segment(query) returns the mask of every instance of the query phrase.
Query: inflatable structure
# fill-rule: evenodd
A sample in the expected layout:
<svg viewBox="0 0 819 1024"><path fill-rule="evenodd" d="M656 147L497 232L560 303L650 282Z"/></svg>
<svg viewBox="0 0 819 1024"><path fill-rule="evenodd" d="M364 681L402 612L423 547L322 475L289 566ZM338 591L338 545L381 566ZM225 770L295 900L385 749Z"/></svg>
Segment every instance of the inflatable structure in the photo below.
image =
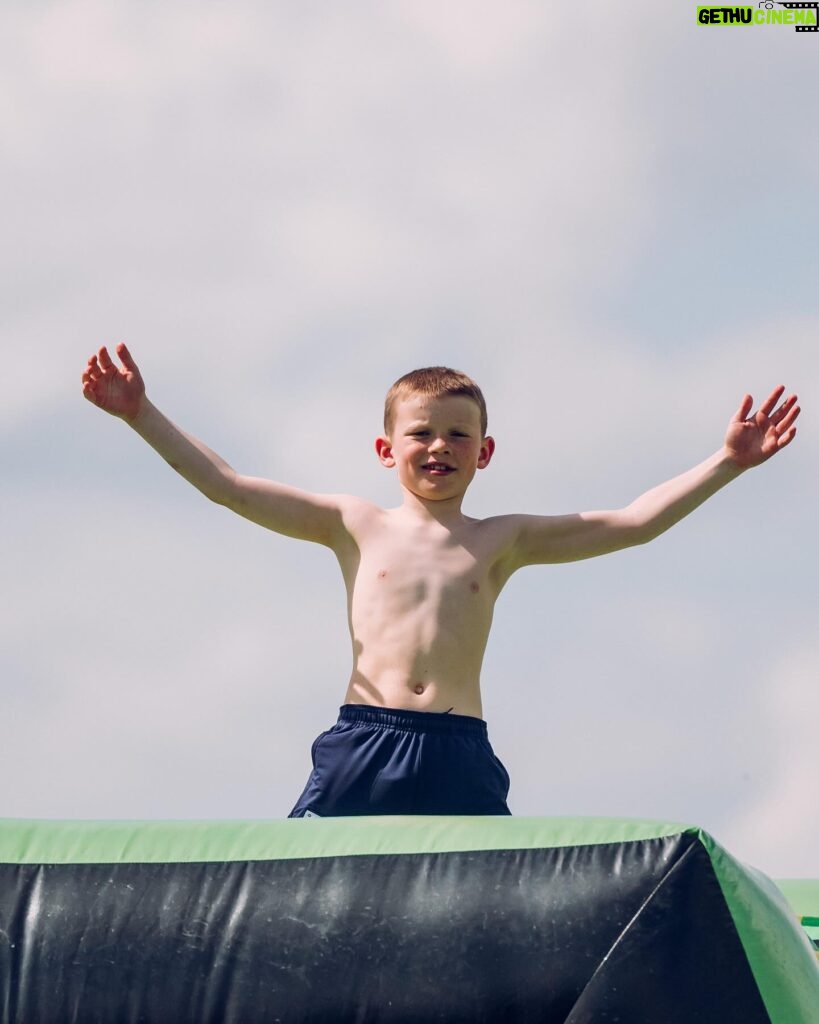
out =
<svg viewBox="0 0 819 1024"><path fill-rule="evenodd" d="M250 1024L257 1022L537 1022L541 1024L815 1024L819 1019L819 963L808 936L779 889L765 877L741 865L697 827L616 821L454 817L378 817L220 823L0 822L0 1020L6 1024Z"/></svg>

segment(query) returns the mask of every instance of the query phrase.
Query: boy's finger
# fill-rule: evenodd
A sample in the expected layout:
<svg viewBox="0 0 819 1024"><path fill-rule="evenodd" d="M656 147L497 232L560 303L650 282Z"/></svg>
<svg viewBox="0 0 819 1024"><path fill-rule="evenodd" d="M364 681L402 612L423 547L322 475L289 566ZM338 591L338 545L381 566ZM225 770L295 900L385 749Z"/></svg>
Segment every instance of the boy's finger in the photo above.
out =
<svg viewBox="0 0 819 1024"><path fill-rule="evenodd" d="M776 426L777 433L783 434L789 430L802 409L798 406L793 406L787 414L780 420Z"/></svg>
<svg viewBox="0 0 819 1024"><path fill-rule="evenodd" d="M783 419L793 406L796 401L796 395L791 395L771 414L771 418L775 423Z"/></svg>
<svg viewBox="0 0 819 1024"><path fill-rule="evenodd" d="M112 361L106 347L104 346L99 349L98 358L99 364L102 368L104 370L110 369L113 365Z"/></svg>
<svg viewBox="0 0 819 1024"><path fill-rule="evenodd" d="M760 407L759 412L766 416L769 415L775 406L785 389L784 385L777 386L765 402Z"/></svg>
<svg viewBox="0 0 819 1024"><path fill-rule="evenodd" d="M753 399L750 394L746 394L744 397L740 406L733 418L733 422L744 422L746 419L753 405Z"/></svg>
<svg viewBox="0 0 819 1024"><path fill-rule="evenodd" d="M136 371L137 369L136 365L127 347L124 343L119 343L116 350L119 357L125 368L131 371Z"/></svg>

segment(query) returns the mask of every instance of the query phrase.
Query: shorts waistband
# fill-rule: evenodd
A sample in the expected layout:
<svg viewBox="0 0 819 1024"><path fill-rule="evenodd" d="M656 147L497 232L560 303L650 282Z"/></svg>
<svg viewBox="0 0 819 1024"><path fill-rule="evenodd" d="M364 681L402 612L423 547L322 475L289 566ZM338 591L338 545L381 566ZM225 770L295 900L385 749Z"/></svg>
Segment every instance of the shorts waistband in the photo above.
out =
<svg viewBox="0 0 819 1024"><path fill-rule="evenodd" d="M417 733L430 732L487 737L487 724L485 720L474 717L443 712L424 712L367 705L347 704L340 707L339 722L354 724L383 726Z"/></svg>

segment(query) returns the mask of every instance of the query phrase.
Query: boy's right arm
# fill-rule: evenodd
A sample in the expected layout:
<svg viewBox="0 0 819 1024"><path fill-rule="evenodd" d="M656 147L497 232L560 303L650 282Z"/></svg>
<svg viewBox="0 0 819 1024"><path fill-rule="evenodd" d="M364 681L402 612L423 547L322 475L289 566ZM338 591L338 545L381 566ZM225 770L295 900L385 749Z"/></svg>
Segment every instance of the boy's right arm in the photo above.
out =
<svg viewBox="0 0 819 1024"><path fill-rule="evenodd" d="M342 499L336 496L314 494L268 480L240 475L208 447L173 424L147 398L139 370L125 345L119 344L116 349L123 366L116 367L105 347L89 359L82 378L84 396L103 410L126 421L178 473L208 498L267 528L292 537L321 543L335 549L344 535Z"/></svg>

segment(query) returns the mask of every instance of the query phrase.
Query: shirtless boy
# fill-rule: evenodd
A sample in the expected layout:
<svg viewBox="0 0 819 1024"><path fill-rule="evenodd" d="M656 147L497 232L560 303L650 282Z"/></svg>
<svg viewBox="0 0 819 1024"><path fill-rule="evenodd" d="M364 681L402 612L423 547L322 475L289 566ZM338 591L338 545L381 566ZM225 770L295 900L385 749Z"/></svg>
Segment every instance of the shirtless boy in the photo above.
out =
<svg viewBox="0 0 819 1024"><path fill-rule="evenodd" d="M509 577L522 566L585 559L647 542L670 528L742 472L767 460L793 440L799 408L794 394L780 402L785 388L777 387L754 415L749 394L730 421L722 448L696 467L650 490L623 509L557 516L503 515L480 520L463 515L462 500L476 472L490 465L495 443L487 433L485 404L478 386L462 374L439 366L406 374L388 392L383 435L375 441L381 465L396 469L403 499L399 507L385 510L357 497L310 493L275 482L239 474L213 452L170 422L147 398L141 375L125 345L119 344L117 366L104 346L89 360L82 377L84 396L103 410L122 419L204 496L277 533L326 545L336 554L346 585L354 663L339 721L312 744L314 770L290 817L372 814L507 814L508 774L491 749L482 712L479 677L496 599Z"/></svg>

